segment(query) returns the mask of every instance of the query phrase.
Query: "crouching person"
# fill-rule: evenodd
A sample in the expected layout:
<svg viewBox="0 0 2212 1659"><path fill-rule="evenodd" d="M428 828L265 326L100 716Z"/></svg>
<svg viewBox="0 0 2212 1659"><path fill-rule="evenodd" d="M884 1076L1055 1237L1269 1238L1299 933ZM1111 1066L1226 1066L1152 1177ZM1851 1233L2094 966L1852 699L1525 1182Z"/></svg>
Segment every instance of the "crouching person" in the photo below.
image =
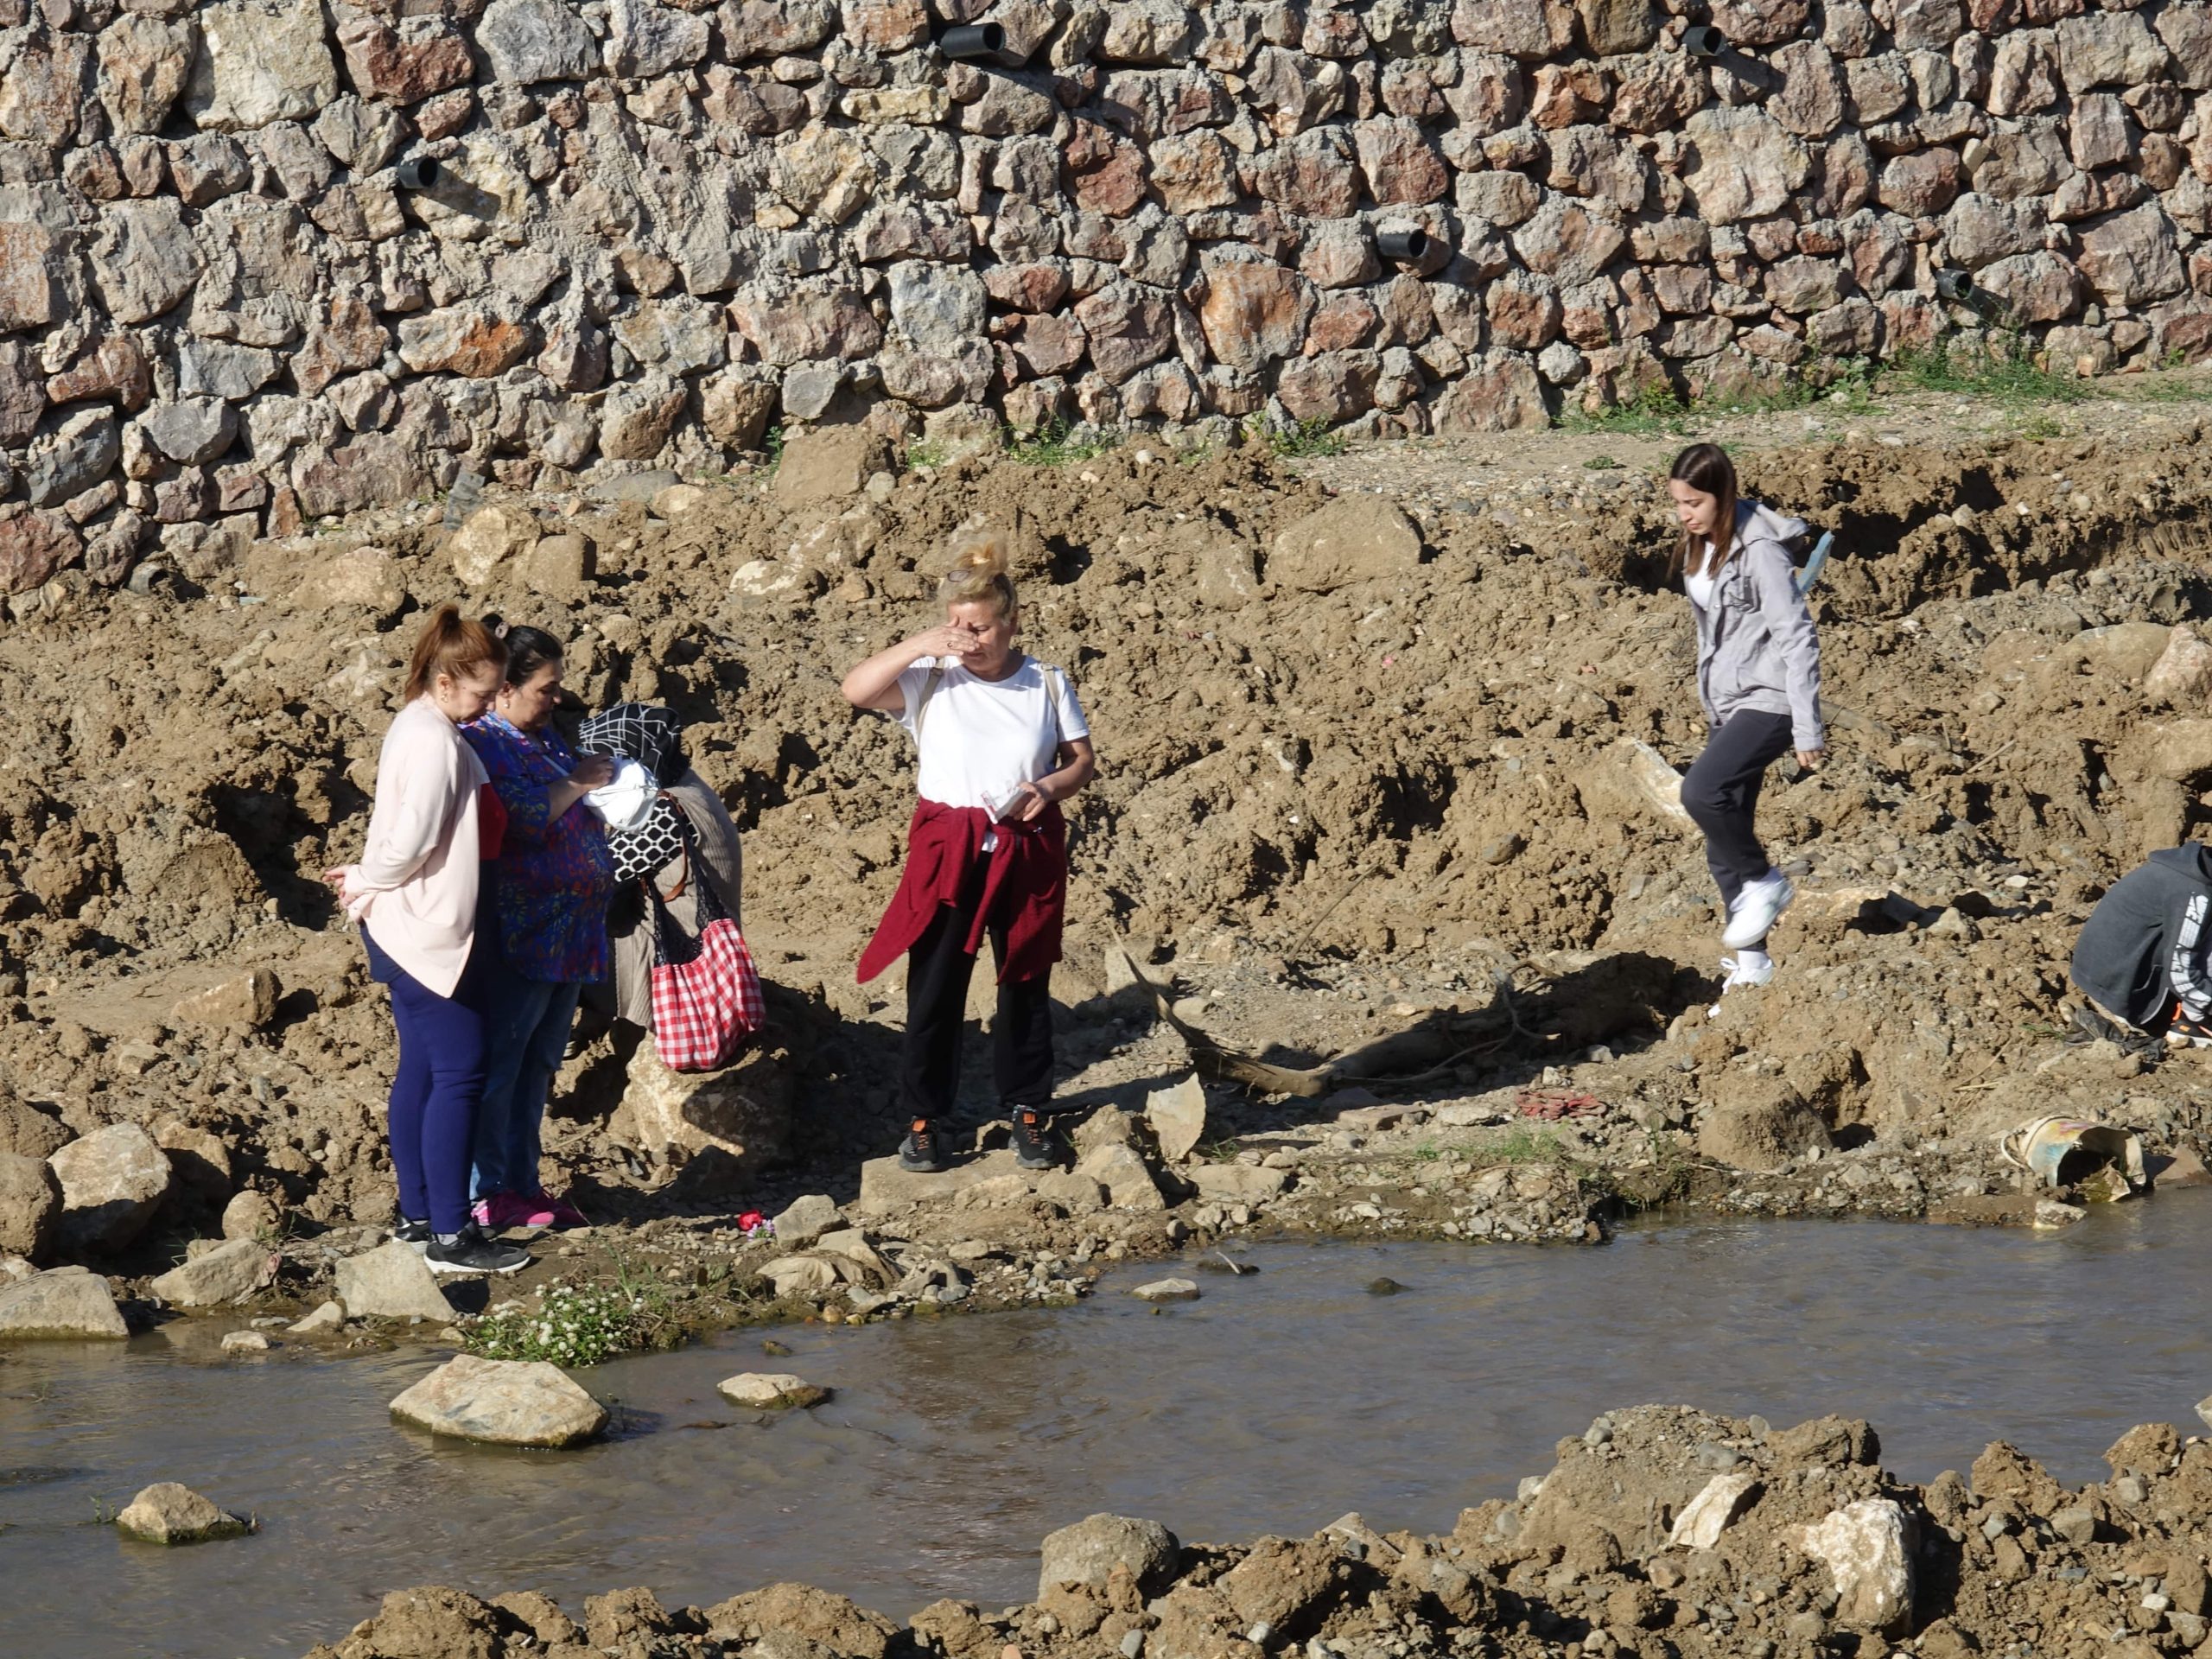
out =
<svg viewBox="0 0 2212 1659"><path fill-rule="evenodd" d="M2212 970L2207 963L2208 946L2212 946L2212 849L2193 842L2158 852L2107 890L2084 924L2070 963L2070 979L2106 1016L2133 1030L2176 1046L2212 1046ZM2109 1036L2094 1020L2077 1015L2076 1023L2089 1036Z"/></svg>
<svg viewBox="0 0 2212 1659"><path fill-rule="evenodd" d="M900 885L857 968L861 982L871 981L902 953L909 956L901 1097L910 1127L899 1152L902 1167L927 1173L944 1166L938 1125L955 1103L969 980L983 937L990 936L999 971L993 1058L999 1103L1013 1121L1018 1160L1027 1169L1048 1168L1055 1161L1047 1136L1054 1057L1048 976L1060 957L1066 879L1066 827L1060 804L1092 779L1096 765L1084 717L1065 674L1016 650L1020 616L1002 547L988 539L963 547L939 592L946 621L869 658L848 673L842 691L854 706L893 714L917 741L919 787Z"/></svg>

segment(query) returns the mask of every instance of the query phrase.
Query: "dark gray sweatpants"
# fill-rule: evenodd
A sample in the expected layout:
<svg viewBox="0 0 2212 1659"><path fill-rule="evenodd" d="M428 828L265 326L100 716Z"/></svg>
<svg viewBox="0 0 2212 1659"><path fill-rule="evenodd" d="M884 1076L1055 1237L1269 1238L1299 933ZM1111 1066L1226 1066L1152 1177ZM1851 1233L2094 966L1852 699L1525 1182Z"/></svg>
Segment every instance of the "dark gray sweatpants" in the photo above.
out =
<svg viewBox="0 0 2212 1659"><path fill-rule="evenodd" d="M1732 715L1718 728L1684 778L1681 789L1681 804L1706 836L1707 862L1726 907L1732 910L1744 886L1763 876L1771 865L1755 832L1756 807L1768 766L1791 750L1793 727L1789 715L1745 710Z"/></svg>

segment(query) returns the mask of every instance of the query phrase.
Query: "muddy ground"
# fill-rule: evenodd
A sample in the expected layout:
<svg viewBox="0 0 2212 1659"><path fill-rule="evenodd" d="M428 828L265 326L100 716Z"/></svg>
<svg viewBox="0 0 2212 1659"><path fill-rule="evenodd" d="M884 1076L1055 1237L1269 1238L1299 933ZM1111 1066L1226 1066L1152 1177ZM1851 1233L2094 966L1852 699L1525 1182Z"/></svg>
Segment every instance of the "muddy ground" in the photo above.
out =
<svg viewBox="0 0 2212 1659"><path fill-rule="evenodd" d="M1866 1422L1830 1417L1783 1429L1675 1407L1612 1411L1558 1445L1555 1467L1522 1482L1518 1495L1469 1507L1449 1535L1380 1534L1354 1513L1308 1538L1267 1537L1234 1547L1185 1543L1145 1520L1096 1515L1044 1540L1037 1600L1002 1610L948 1599L899 1624L831 1593L790 1584L747 1590L711 1607L665 1608L649 1589L615 1590L588 1599L576 1619L534 1591L485 1601L446 1587L398 1592L342 1640L315 1649L310 1659L410 1659L423 1655L697 1659L741 1654L868 1659L1257 1659L1269 1652L1319 1659L1412 1659L1412 1656L1700 1659L1704 1656L2012 1656L2156 1659L2199 1649L2212 1607L2204 1561L2212 1527L2212 1444L2160 1424L2131 1430L2107 1453L2113 1478L2069 1490L2012 1446L1993 1443L1969 1470L1914 1486L1882 1470L1878 1437Z"/></svg>
<svg viewBox="0 0 2212 1659"><path fill-rule="evenodd" d="M986 454L931 467L807 451L669 496L662 477L588 496L512 498L483 581L464 584L436 503L391 509L279 544L211 540L111 595L69 578L15 602L0 641L0 690L16 717L0 814L0 1053L18 1146L137 1122L169 1148L180 1183L135 1243L93 1262L139 1296L247 1188L270 1199L283 1300L307 1306L392 1212L379 1112L393 1052L388 1014L315 873L357 851L402 661L425 607L453 596L566 635L583 702L665 701L746 834L746 931L772 982L776 1035L747 1077L790 1113L733 1158L640 1133L632 1037L596 1037L563 1077L548 1152L601 1227L560 1243L507 1295L629 1263L676 1285L700 1324L825 1307L842 1318L1080 1294L1094 1264L1266 1226L1592 1241L1623 1208L1675 1200L1728 1209L2031 1222L2037 1209L1995 1153L1999 1132L2060 1110L2142 1128L2171 1181L2194 1173L2212 1061L2062 1047L2073 934L2107 882L2212 818L2212 675L2190 658L2190 626L2211 615L2212 448L2199 384L2177 380L2048 412L1931 399L1699 423L1735 447L1751 491L1835 531L1838 551L1817 594L1832 734L1824 769L1772 775L1760 821L1802 896L1776 936L1777 981L1713 1012L1719 922L1697 840L1653 786L1652 755L1681 767L1702 742L1685 603L1662 582L1671 526L1658 479L1683 433L1618 430L1412 442L1290 460L1258 447L1191 455L1148 440L1046 466ZM836 696L846 665L920 625L949 536L975 518L1008 531L1023 566L1029 648L1070 671L1090 712L1103 773L1076 805L1069 957L1058 976L1065 1116L1087 1154L1127 1141L1145 1182L1041 1194L1020 1180L866 1194L859 1166L893 1146L899 976L856 987L850 966L895 881L912 772L906 738ZM1139 1112L1191 1070L1190 1036L1299 1071L1412 1027L1420 1033L1284 1095L1213 1082L1198 1147L1165 1160ZM805 1241L746 1241L733 1223L812 1192L836 1198L883 1258L779 1298L755 1270ZM1168 1025L1111 959L1123 942L1189 1029ZM1334 565L1293 529L1325 507L1344 518ZM276 976L271 1007L238 988L253 969ZM989 1117L988 1078L975 1071L969 1117Z"/></svg>

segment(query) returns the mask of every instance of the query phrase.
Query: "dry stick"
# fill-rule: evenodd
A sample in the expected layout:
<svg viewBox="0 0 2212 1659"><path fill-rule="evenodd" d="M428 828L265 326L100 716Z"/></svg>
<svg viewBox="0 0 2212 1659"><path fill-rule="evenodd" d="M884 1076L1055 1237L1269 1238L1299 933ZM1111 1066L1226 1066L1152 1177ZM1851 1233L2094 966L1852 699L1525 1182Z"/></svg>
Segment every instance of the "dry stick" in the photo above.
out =
<svg viewBox="0 0 2212 1659"><path fill-rule="evenodd" d="M1355 872L1343 890L1303 931L1283 953L1287 959L1294 959L1320 926L1370 874L1374 874L1376 867L1369 864Z"/></svg>

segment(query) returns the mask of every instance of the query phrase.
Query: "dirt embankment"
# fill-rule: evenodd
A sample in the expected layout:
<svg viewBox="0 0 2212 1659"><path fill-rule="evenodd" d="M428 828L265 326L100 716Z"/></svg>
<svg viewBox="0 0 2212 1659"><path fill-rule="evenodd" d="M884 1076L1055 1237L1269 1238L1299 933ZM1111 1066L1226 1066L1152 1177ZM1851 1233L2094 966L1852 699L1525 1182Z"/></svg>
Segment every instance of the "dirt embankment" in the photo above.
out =
<svg viewBox="0 0 2212 1659"><path fill-rule="evenodd" d="M447 1588L398 1592L342 1641L315 1649L310 1659L408 1659L427 1654L580 1659L597 1651L667 1659L792 1653L828 1659L1245 1659L1301 1651L1311 1659L1398 1659L1443 1655L1658 1659L1824 1654L1875 1659L1898 1650L1936 1659L2028 1653L2155 1659L2199 1649L2212 1611L2205 1561L2212 1540L2212 1445L2160 1424L2131 1430L2107 1453L2113 1478L2072 1491L2010 1445L1993 1443L1968 1471L1914 1486L1882 1470L1877 1435L1866 1422L1830 1417L1785 1429L1671 1407L1611 1412L1558 1447L1556 1465L1516 1495L1468 1509L1448 1535L1379 1533L1353 1514L1309 1538L1265 1537L1243 1546L1185 1545L1155 1522L1098 1515L1044 1540L1038 1599L1001 1611L944 1599L898 1624L837 1595L790 1584L749 1591L709 1608L667 1609L645 1588L610 1592L586 1602L581 1624L534 1592L486 1601Z"/></svg>
<svg viewBox="0 0 2212 1659"><path fill-rule="evenodd" d="M1125 937L1196 1030L1295 1069L1424 1023L1437 1041L1306 1099L1213 1089L1201 1144L1180 1164L1125 1125L1152 1197L991 1187L959 1203L869 1205L870 1227L991 1298L1066 1294L1086 1263L1259 1221L1496 1237L1584 1236L1593 1202L1696 1194L1737 1207L1979 1215L2013 1206L1990 1136L2045 1109L2115 1117L2186 1151L2204 1129L2201 1065L2057 1047L2072 934L2104 883L2207 817L2212 684L2187 628L2212 607L2200 554L2212 516L2212 439L2178 403L2058 440L1872 430L1742 448L1751 488L1838 532L1820 596L1833 757L1817 777L1771 779L1762 823L1805 894L1777 937L1781 977L1709 1016L1717 926L1696 842L1653 788L1650 755L1682 766L1701 741L1683 605L1660 583L1669 526L1650 441L1560 435L1503 447L1374 448L1294 472L1250 449L1193 460L1138 444L1052 468L982 458L897 474L867 444L793 454L779 473L637 499L517 499L454 542L422 507L168 573L140 594L56 586L0 636L0 692L18 714L0 818L0 1148L40 1158L110 1123L144 1127L175 1178L102 1248L60 1248L127 1278L168 1267L242 1190L267 1198L236 1224L287 1235L284 1292L311 1300L329 1262L391 1214L380 1121L391 1027L315 873L358 847L399 666L423 607L453 594L564 633L582 698L667 701L747 833L747 931L776 986L777 1039L747 1075L768 1106L741 1158L651 1134L645 1061L603 1037L564 1076L550 1149L608 1227L595 1245L672 1253L671 1278L728 1288L728 1314L766 1306L728 1217L817 1189L853 1205L859 1160L889 1150L899 983L854 986L849 966L895 880L912 773L904 737L836 696L843 666L925 620L934 563L956 526L980 517L1011 533L1024 570L1030 646L1075 677L1105 764L1077 808L1070 957L1058 976L1069 1115L1129 1109L1188 1069L1184 1041L1122 989L1108 950Z"/></svg>

